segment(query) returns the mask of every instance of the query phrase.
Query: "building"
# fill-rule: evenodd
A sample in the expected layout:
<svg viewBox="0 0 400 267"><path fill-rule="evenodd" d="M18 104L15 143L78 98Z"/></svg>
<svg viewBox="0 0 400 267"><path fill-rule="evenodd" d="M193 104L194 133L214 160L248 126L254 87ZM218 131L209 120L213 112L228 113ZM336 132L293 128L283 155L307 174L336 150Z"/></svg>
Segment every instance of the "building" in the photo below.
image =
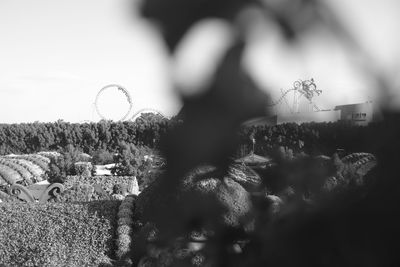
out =
<svg viewBox="0 0 400 267"><path fill-rule="evenodd" d="M340 111L340 121L346 121L351 123L355 125L359 125L364 126L375 120L379 118L379 112L375 108L372 101L367 101L369 102L362 103L343 105L336 106L334 110Z"/></svg>
<svg viewBox="0 0 400 267"><path fill-rule="evenodd" d="M313 122L319 123L324 122L338 122L336 121L348 122L355 125L365 126L374 121L381 119L381 115L379 111L375 106L372 101L367 101L369 102L335 106L334 110L324 110L313 112L301 112L295 113L279 114L268 117L261 117L250 120L245 123L246 126L268 126L286 123L297 123L297 124Z"/></svg>

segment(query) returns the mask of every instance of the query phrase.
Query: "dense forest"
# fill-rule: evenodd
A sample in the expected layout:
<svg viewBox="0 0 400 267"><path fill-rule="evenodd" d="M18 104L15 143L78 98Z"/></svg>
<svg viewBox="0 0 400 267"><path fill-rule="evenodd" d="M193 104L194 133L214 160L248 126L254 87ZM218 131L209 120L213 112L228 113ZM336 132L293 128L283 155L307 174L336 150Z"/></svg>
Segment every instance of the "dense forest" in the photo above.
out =
<svg viewBox="0 0 400 267"><path fill-rule="evenodd" d="M252 149L253 141L255 144L254 149L255 153L262 155L269 154L274 151L278 147L286 147L296 153L304 152L308 154L317 155L323 154L327 155L331 155L338 149L342 149L348 152L356 152L358 151L371 152L375 149L374 144L370 144L370 140L374 137L381 127L381 123L372 123L367 126L357 126L342 122L336 122L334 123L304 123L300 125L293 123L289 123L272 126L260 126L246 127L242 128L240 133L241 139L241 149L247 152Z"/></svg>
<svg viewBox="0 0 400 267"><path fill-rule="evenodd" d="M119 148L119 143L123 142L152 147L156 147L159 142L161 135L166 132L169 121L158 115L144 114L134 122L120 122L102 121L98 123L68 123L61 120L53 123L41 123L37 122L33 123L11 124L0 124L0 154L22 154L35 153L40 151L55 150L63 150L70 145L86 153L92 154L94 151L101 150L115 151Z"/></svg>
<svg viewBox="0 0 400 267"><path fill-rule="evenodd" d="M70 123L62 121L51 123L0 124L0 155L11 154L25 154L51 150L64 150L70 145L85 153L92 154L96 151L103 150L113 152L117 151L121 142L154 148L158 148L162 139L175 120L168 120L160 116L152 114L144 114L134 122L130 121L119 122L103 121L96 123ZM349 152L356 151L362 151L369 152L373 147L365 145L367 140L380 128L379 123L371 124L367 127L355 126L340 122L336 123L307 123L299 125L293 123L271 126L260 126L244 127L239 131L240 143L239 155L245 154L252 150L253 140L255 144L254 149L257 154L264 155L269 154L277 147L282 146L297 152L303 152L311 154L331 154L337 149L344 149Z"/></svg>

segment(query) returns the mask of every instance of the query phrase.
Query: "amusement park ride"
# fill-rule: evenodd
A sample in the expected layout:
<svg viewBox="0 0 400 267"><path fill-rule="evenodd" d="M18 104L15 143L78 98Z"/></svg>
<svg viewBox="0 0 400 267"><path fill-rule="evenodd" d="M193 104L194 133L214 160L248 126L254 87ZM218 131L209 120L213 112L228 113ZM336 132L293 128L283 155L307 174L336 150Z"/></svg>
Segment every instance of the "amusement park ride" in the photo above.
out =
<svg viewBox="0 0 400 267"><path fill-rule="evenodd" d="M129 92L123 87L119 85L115 84L110 84L100 89L96 96L95 101L93 104L95 110L98 116L103 120L110 120L110 118L105 116L103 112L101 110L99 103L99 101L102 95L107 91L112 91L116 93L122 93L125 97L125 98L128 103L128 109L126 113L117 121L124 121L128 120L135 121L141 114L146 113L152 113L157 114L165 118L167 118L166 116L159 111L154 109L145 108L137 111L128 119L131 112L133 108L133 103L132 98Z"/></svg>
<svg viewBox="0 0 400 267"><path fill-rule="evenodd" d="M322 90L318 90L315 83L313 77L309 80L299 80L294 82L293 87L284 91L281 88L281 94L279 98L272 102L269 106L275 109L276 113L278 113L277 109L280 109L280 112L292 114L302 112L316 112L322 110L317 106L313 100L314 96L319 96L322 92ZM304 98L305 102L306 100L305 110L300 110L300 104Z"/></svg>
<svg viewBox="0 0 400 267"><path fill-rule="evenodd" d="M302 112L305 110L300 110L300 104L305 102L306 112L316 112L322 110L314 103L313 98L321 94L323 90L318 90L313 78L309 80L299 80L293 83L293 87L284 91L281 88L281 96L267 106L274 109L275 113L281 113L292 114ZM144 113L152 113L157 114L165 118L168 118L158 110L150 108L146 108L135 111L131 117L130 115L133 108L133 103L132 98L128 91L122 86L115 84L110 84L100 89L96 96L94 103L93 102L94 109L99 117L104 120L110 120L110 118L104 115L104 114L100 107L99 102L100 97L107 91L121 94L122 93L129 106L127 112L118 121L124 121L129 120L134 121ZM303 109L304 105L302 105Z"/></svg>

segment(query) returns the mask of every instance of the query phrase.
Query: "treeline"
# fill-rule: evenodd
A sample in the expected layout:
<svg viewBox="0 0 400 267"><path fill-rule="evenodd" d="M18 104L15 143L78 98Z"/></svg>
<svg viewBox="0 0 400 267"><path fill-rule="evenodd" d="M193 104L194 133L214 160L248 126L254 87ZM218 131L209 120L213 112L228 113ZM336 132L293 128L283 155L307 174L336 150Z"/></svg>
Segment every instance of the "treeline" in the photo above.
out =
<svg viewBox="0 0 400 267"><path fill-rule="evenodd" d="M241 145L239 154L243 155L253 150L253 141L255 154L265 155L270 154L275 151L279 147L285 147L297 153L304 152L308 154L317 155L323 154L327 155L331 155L338 149L342 149L348 152L356 152L360 151L369 152L374 152L378 143L376 141L383 126L383 122L379 123L372 123L367 126L357 126L342 122L337 122L333 123L306 123L299 125L294 123L290 123L272 126L257 126L242 128L240 135L240 139Z"/></svg>
<svg viewBox="0 0 400 267"><path fill-rule="evenodd" d="M162 137L172 125L171 121L154 114L144 114L134 122L127 121L119 122L102 121L98 123L86 123L82 124L59 121L54 123L0 124L0 155L11 154L25 154L51 150L64 150L70 145L81 151L92 155L97 151L103 151L116 152L121 143L133 144L153 148L158 148ZM253 150L253 140L255 141L254 148L255 153L262 155L270 154L277 147L286 147L296 152L303 152L311 154L332 154L336 149L341 148L349 152L356 151L372 152L373 144L367 145L372 136L379 132L380 123L371 124L365 127L351 125L344 123L307 123L299 125L291 123L281 125L244 127L240 131L240 154L246 154Z"/></svg>
<svg viewBox="0 0 400 267"><path fill-rule="evenodd" d="M156 147L159 143L161 136L166 133L169 126L169 121L161 116L153 114L141 114L143 115L134 122L118 122L102 121L98 123L68 123L61 120L53 123L42 123L0 124L0 155L11 154L25 154L51 150L63 150L70 145L83 152L90 154L99 150L116 151L121 142L130 143L141 146Z"/></svg>

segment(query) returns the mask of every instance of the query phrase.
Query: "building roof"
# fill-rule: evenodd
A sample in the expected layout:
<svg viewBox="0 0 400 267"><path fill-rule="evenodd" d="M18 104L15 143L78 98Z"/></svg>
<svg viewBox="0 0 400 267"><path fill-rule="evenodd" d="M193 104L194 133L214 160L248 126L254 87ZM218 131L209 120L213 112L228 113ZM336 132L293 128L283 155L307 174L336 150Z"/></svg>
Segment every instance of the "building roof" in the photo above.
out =
<svg viewBox="0 0 400 267"><path fill-rule="evenodd" d="M347 104L339 105L335 106L334 110L336 110L340 109L353 107L357 106L368 105L373 105L373 102L371 101L366 101L368 102L357 103Z"/></svg>

